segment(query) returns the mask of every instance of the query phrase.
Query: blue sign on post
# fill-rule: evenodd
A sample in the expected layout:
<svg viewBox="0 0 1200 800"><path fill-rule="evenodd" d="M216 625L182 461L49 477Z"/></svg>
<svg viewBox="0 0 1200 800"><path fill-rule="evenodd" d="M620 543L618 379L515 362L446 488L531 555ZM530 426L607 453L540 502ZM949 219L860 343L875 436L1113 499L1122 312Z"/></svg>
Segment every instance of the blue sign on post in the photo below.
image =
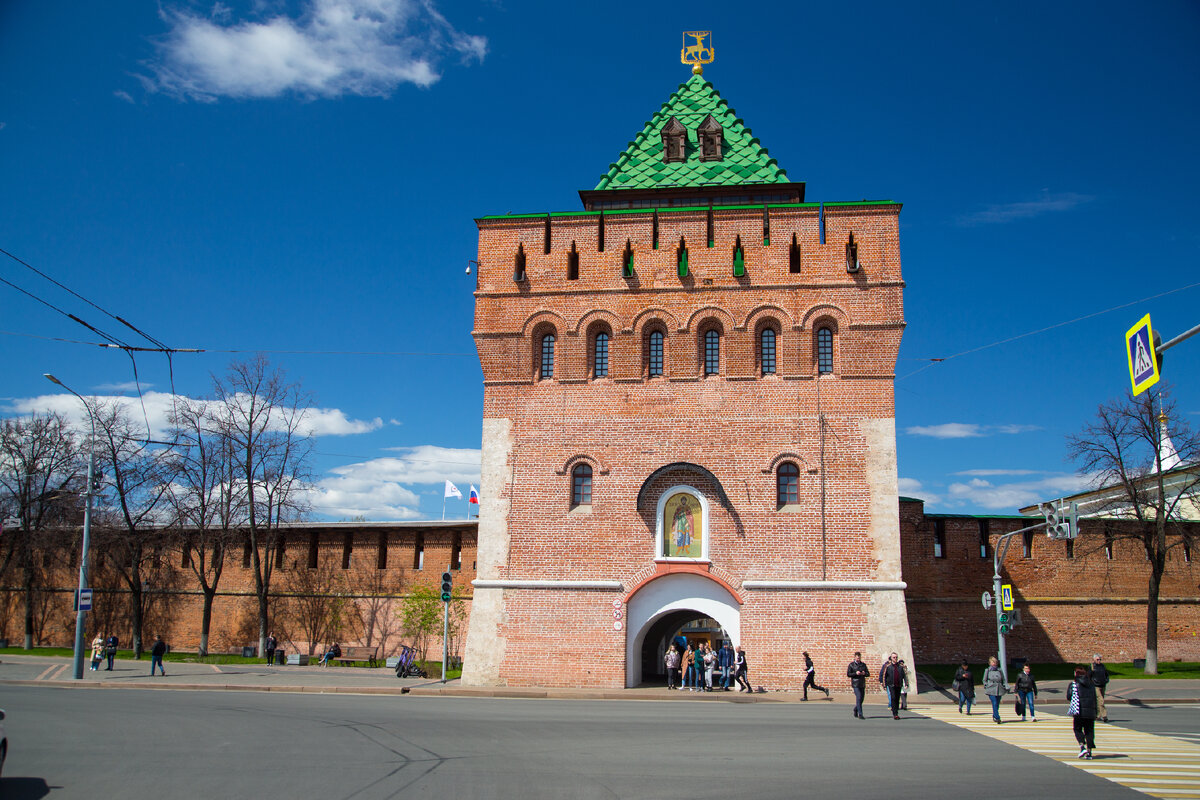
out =
<svg viewBox="0 0 1200 800"><path fill-rule="evenodd" d="M1137 396L1159 381L1159 371L1149 313L1126 333L1127 354L1133 394Z"/></svg>
<svg viewBox="0 0 1200 800"><path fill-rule="evenodd" d="M93 593L91 589L76 590L77 599L76 606L76 611L88 611L92 610L92 605Z"/></svg>

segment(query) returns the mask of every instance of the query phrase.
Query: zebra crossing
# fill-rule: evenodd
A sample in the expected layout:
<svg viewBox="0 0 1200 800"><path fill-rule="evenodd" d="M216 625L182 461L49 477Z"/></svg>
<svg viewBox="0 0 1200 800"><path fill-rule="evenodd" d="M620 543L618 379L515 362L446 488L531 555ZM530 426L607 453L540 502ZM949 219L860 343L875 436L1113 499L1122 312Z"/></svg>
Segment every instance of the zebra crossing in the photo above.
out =
<svg viewBox="0 0 1200 800"><path fill-rule="evenodd" d="M923 716L953 725L1059 761L1097 776L1155 797L1166 798L1200 798L1200 734L1186 733L1186 739L1137 731L1112 724L1096 723L1096 748L1092 760L1077 759L1079 749L1074 737L1071 717L1039 711L1037 723L1015 721L1009 716L1001 726L991 720L990 707L985 701L971 716L959 714L956 705L911 706L910 710ZM1003 710L1012 714L1010 706Z"/></svg>

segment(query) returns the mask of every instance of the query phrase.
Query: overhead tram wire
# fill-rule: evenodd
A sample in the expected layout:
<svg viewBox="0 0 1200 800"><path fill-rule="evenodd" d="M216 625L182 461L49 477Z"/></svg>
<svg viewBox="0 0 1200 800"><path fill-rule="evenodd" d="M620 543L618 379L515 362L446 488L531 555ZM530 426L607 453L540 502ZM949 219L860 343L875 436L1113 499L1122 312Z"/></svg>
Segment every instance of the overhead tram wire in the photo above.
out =
<svg viewBox="0 0 1200 800"><path fill-rule="evenodd" d="M937 364L1025 338L1079 322L1108 313L1198 287L1200 287L1200 281L1188 285L1084 315L1080 317L978 346L946 357L922 359L901 359L905 360L917 360L930 362L919 368L895 379L899 381L914 376Z"/></svg>

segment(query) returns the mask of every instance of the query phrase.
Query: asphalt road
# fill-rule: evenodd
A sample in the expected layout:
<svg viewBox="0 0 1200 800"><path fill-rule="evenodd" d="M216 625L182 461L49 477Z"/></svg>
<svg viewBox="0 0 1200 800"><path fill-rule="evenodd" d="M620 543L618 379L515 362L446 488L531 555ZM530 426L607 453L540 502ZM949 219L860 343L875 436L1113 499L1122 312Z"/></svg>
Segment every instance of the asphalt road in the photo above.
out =
<svg viewBox="0 0 1200 800"><path fill-rule="evenodd" d="M886 797L890 800L978 796L1145 798L1143 794L1032 753L936 721L910 716L897 723L876 704L865 722L851 718L848 706L837 704L750 704L282 694L222 691L76 690L22 686L0 688L11 745L0 793L5 800L138 797L321 798L325 800L392 798L709 798ZM1198 708L1127 708L1110 716L1130 727L1200 736Z"/></svg>

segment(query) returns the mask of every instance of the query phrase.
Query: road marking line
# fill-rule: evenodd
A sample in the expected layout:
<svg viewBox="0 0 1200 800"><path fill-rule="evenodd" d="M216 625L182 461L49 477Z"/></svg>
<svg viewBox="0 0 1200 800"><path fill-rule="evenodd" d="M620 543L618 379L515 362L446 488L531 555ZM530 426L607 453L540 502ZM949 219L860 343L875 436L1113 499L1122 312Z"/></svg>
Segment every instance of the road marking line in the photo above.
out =
<svg viewBox="0 0 1200 800"><path fill-rule="evenodd" d="M1200 797L1200 743L1109 725L1099 729L1098 760L1079 760L1077 749L1068 744L1074 738L1071 717L1044 713L1035 729L1030 723L1013 728L1012 723L997 725L988 718L964 718L952 707L930 706L913 710L925 716L1059 761L1101 778L1153 796L1167 798Z"/></svg>
<svg viewBox="0 0 1200 800"><path fill-rule="evenodd" d="M59 668L60 665L51 665L38 675L35 679L39 681L47 679L47 675L53 671Z"/></svg>

